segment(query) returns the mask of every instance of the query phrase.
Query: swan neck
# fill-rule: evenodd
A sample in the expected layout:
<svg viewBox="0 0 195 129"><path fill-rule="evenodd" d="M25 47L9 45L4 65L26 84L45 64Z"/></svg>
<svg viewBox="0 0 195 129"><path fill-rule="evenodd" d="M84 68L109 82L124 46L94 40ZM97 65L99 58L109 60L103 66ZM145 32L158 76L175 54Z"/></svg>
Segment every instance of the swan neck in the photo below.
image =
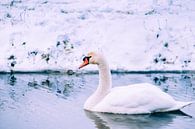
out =
<svg viewBox="0 0 195 129"><path fill-rule="evenodd" d="M105 59L103 58L101 58L98 64L97 63L99 70L99 85L96 90L88 99L85 103L84 108L87 110L93 110L94 107L109 93L111 89L112 84L111 83L111 73L108 65Z"/></svg>
<svg viewBox="0 0 195 129"><path fill-rule="evenodd" d="M111 73L108 65L106 61L101 61L103 62L98 65L99 69L99 86L97 90L97 91L102 93L106 93L110 91L112 85L111 82Z"/></svg>

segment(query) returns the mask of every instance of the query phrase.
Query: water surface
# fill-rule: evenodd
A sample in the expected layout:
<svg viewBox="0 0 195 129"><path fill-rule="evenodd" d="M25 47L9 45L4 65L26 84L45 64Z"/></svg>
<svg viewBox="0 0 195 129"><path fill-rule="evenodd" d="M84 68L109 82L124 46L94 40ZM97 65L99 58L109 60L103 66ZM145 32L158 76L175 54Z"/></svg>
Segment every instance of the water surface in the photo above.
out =
<svg viewBox="0 0 195 129"><path fill-rule="evenodd" d="M83 104L88 97L95 89L98 83L98 74L76 74L72 75L56 74L17 74L13 75L5 74L0 74L0 129L98 129L141 129L193 129L195 126L195 103L181 110L185 113L180 112L151 114L147 115L118 115L88 112L83 110ZM113 74L113 85L116 86L146 82L154 84L161 89L174 97L175 99L183 101L190 101L195 100L195 75L191 74L168 74Z"/></svg>

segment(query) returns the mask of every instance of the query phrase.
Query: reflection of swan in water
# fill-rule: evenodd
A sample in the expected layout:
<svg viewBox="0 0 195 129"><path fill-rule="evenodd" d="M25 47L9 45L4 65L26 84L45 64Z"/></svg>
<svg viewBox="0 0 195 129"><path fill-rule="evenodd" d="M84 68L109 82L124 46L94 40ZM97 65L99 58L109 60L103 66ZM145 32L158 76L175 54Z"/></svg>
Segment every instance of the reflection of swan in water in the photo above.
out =
<svg viewBox="0 0 195 129"><path fill-rule="evenodd" d="M189 116L181 111L176 111L168 113L159 113L140 115L127 115L117 114L101 113L95 112L85 111L86 116L92 120L95 124L98 129L122 129L143 129L141 128L148 129L159 129L163 127L165 127L173 122L174 119L178 116Z"/></svg>

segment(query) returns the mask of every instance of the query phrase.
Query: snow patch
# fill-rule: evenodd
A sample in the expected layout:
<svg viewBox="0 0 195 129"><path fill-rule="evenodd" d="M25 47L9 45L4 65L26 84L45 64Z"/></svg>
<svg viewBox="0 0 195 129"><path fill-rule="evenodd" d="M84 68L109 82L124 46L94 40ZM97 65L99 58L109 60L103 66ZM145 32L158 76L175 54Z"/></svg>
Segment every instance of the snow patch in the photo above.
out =
<svg viewBox="0 0 195 129"><path fill-rule="evenodd" d="M195 25L194 21L195 19L194 0L189 0L185 1L179 0L176 1L168 0L130 1L126 0L119 1L115 0L102 1L86 0L78 1L66 0L40 0L25 0L17 1L4 0L0 2L0 42L1 46L0 61L0 71L30 71L53 70L59 69L60 70L77 69L82 60L83 55L90 51L99 49L103 50L105 55L109 61L111 69L116 70L144 71L153 70L195 70ZM85 69L97 69L92 66Z"/></svg>

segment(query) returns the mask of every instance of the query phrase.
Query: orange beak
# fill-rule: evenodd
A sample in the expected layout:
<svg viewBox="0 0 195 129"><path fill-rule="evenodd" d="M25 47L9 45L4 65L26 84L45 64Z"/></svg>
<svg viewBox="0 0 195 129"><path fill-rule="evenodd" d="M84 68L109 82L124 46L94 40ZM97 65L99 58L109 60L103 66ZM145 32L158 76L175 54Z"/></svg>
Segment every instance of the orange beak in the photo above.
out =
<svg viewBox="0 0 195 129"><path fill-rule="evenodd" d="M85 58L83 62L79 67L79 69L80 69L89 64L89 62L87 58Z"/></svg>

